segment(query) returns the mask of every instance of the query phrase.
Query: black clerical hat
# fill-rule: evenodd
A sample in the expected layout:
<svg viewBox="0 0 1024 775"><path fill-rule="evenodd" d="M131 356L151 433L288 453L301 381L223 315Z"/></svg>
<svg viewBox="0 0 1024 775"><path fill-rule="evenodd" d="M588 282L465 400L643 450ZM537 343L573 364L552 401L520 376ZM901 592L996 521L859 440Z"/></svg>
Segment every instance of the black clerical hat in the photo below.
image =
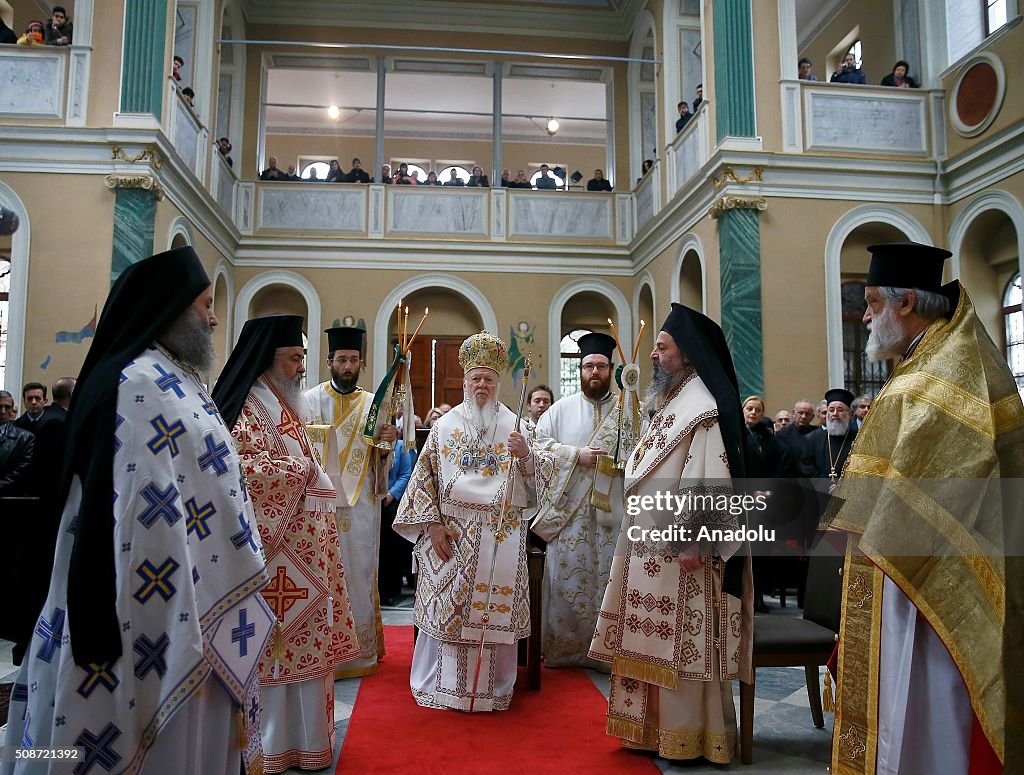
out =
<svg viewBox="0 0 1024 775"><path fill-rule="evenodd" d="M610 362L613 358L613 354L616 348L616 342L614 338L606 334L602 333L591 332L580 337L577 342L580 348L581 359L593 354L597 354L604 355Z"/></svg>
<svg viewBox="0 0 1024 775"><path fill-rule="evenodd" d="M855 397L853 393L843 388L835 388L827 391L824 396L825 401L829 404L833 402L838 401L846 405L848 408L851 407Z"/></svg>
<svg viewBox="0 0 1024 775"><path fill-rule="evenodd" d="M356 350L360 352L361 356L365 356L365 330L355 327L343 327L328 328L324 332L328 337L328 352L332 353L341 350Z"/></svg>
<svg viewBox="0 0 1024 775"><path fill-rule="evenodd" d="M303 346L302 333L303 317L297 315L274 314L247 320L211 394L228 429L233 429L252 386L255 381L273 365L276 348Z"/></svg>
<svg viewBox="0 0 1024 775"><path fill-rule="evenodd" d="M952 255L948 250L913 242L900 242L871 245L867 249L872 255L866 285L913 289L936 293L940 293L944 261Z"/></svg>

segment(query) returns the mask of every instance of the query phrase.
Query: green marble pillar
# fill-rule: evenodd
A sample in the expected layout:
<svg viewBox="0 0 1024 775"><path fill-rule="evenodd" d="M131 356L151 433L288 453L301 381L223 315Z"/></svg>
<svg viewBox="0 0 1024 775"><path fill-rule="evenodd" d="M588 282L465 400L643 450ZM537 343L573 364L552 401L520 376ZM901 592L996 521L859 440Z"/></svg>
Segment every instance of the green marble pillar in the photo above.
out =
<svg viewBox="0 0 1024 775"><path fill-rule="evenodd" d="M735 362L742 397L752 394L762 394L764 389L764 365L762 340L761 271L759 211L737 208L722 212L718 219L721 286L722 325ZM714 92L708 96L716 109L716 136L719 144L727 137L752 138L756 136L756 114L754 94L754 74L751 0L712 0L714 52Z"/></svg>
<svg viewBox="0 0 1024 775"><path fill-rule="evenodd" d="M707 96L713 101L716 112L716 132L718 143L727 136L740 137L754 137L756 133L754 90L754 75L751 0L713 0L714 73L714 93Z"/></svg>
<svg viewBox="0 0 1024 775"><path fill-rule="evenodd" d="M121 112L151 114L160 120L162 112L164 81L169 72L165 63L166 50L167 0L125 0L124 47L122 58Z"/></svg>
<svg viewBox="0 0 1024 775"><path fill-rule="evenodd" d="M764 394L764 380L762 334L761 279L759 211L750 209L732 209L721 214L718 219L721 278L722 321L724 333L735 363L742 398L754 394Z"/></svg>
<svg viewBox="0 0 1024 775"><path fill-rule="evenodd" d="M144 189L118 188L115 192L113 247L111 283L130 265L150 256L153 252L156 206L155 196L149 191Z"/></svg>

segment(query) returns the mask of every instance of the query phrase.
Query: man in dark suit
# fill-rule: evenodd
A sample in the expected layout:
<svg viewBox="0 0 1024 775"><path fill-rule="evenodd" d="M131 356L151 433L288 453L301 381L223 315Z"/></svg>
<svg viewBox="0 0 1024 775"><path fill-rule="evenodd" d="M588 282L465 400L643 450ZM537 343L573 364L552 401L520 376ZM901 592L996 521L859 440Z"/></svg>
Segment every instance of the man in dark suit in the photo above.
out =
<svg viewBox="0 0 1024 775"><path fill-rule="evenodd" d="M37 382L25 383L23 390L23 404L26 411L14 421L15 426L34 433L47 405L47 388L44 384Z"/></svg>

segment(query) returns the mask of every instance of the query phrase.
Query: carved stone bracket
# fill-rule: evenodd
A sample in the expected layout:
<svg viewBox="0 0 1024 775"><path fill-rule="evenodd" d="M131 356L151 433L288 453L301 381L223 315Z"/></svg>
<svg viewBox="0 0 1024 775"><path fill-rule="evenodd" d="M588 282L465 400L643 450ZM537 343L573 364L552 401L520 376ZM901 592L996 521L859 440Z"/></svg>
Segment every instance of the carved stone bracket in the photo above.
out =
<svg viewBox="0 0 1024 775"><path fill-rule="evenodd" d="M145 163L151 163L155 169L159 170L162 166L163 160L159 153L154 146L145 146L139 153L132 157L128 156L122 147L115 145L111 147L112 155L112 159L123 161L133 164L142 162Z"/></svg>
<svg viewBox="0 0 1024 775"><path fill-rule="evenodd" d="M109 174L104 179L104 184L108 189L113 190L120 188L143 189L152 193L156 201L162 201L166 196L160 183L151 176L143 174L134 175L118 174Z"/></svg>
<svg viewBox="0 0 1024 775"><path fill-rule="evenodd" d="M731 166L724 166L722 172L722 176L713 179L714 186L717 190L723 185L728 182L744 185L753 182L762 182L763 167L755 167L747 177L741 177L737 175Z"/></svg>
<svg viewBox="0 0 1024 775"><path fill-rule="evenodd" d="M708 216L712 219L716 219L722 215L725 211L735 209L754 209L762 212L768 208L767 200L763 197L746 197L724 196L714 203L708 211Z"/></svg>

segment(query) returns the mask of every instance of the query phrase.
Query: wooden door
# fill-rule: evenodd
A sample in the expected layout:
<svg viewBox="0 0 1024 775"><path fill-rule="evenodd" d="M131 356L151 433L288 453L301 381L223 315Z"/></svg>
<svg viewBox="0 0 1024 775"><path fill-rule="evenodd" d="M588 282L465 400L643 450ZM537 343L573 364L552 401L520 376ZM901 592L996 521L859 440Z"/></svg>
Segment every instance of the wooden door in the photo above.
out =
<svg viewBox="0 0 1024 775"><path fill-rule="evenodd" d="M458 361L459 350L464 340L464 336L454 338L437 338L435 354L436 358L435 383L435 399L438 405L445 403L449 404L453 407L462 403L464 399L463 376L463 371Z"/></svg>
<svg viewBox="0 0 1024 775"><path fill-rule="evenodd" d="M463 373L458 361L458 351L465 337L417 337L413 344L411 352L411 382L415 413L424 419L433 406L448 403L454 406L463 402ZM434 387L434 396L432 401L432 382ZM434 355L432 359L432 350L435 346ZM393 339L392 349L395 343Z"/></svg>

